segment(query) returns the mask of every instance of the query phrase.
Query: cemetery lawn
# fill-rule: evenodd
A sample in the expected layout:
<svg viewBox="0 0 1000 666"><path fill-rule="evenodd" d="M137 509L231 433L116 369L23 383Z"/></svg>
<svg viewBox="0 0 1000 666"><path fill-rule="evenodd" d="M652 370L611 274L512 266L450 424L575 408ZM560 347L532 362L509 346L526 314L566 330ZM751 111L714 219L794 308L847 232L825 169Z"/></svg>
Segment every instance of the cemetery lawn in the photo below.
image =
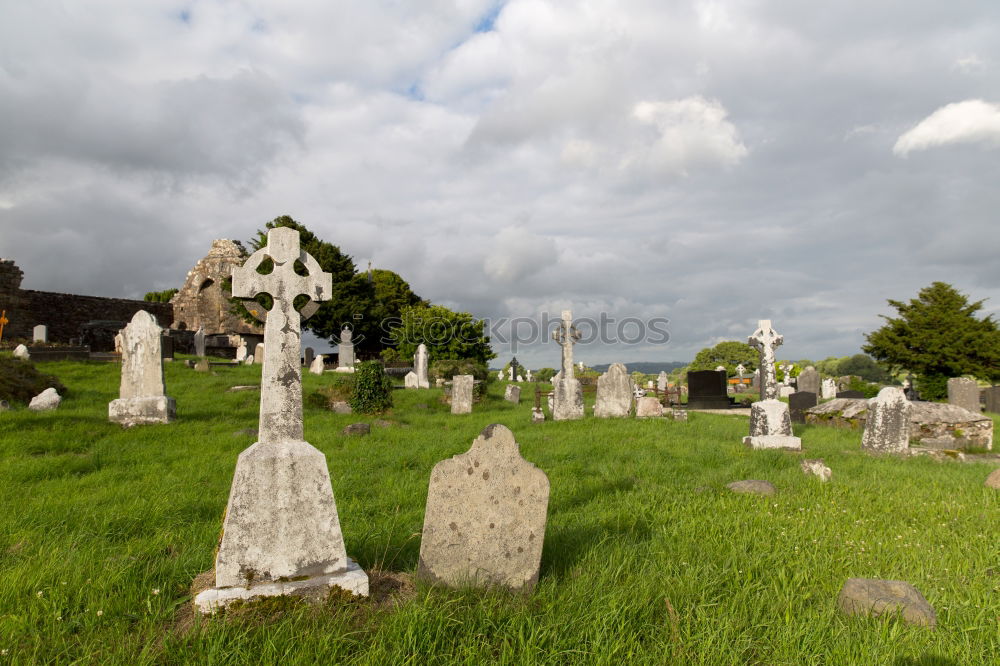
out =
<svg viewBox="0 0 1000 666"><path fill-rule="evenodd" d="M70 389L58 411L35 413L19 407L0 416L0 663L144 664L149 663L413 664L438 663L555 664L996 664L1000 656L1000 493L982 485L994 464L868 458L859 451L860 433L796 425L804 453L745 450L739 441L748 429L745 417L691 413L689 422L593 419L576 422L530 424L531 388L517 407L502 400L503 385L491 384L488 398L469 415L451 416L439 389L396 391L394 409L380 418L337 414L305 404L305 438L327 456L348 554L373 576L371 600L333 598L319 607L285 599L249 605L206 620L192 615L190 588L196 575L211 569L237 454L256 440L258 392L226 393L230 386L259 383L260 366L218 367L200 374L176 362L165 365L167 393L177 400L177 423L124 429L107 421L107 404L118 395L119 371L115 363L39 363ZM467 450L484 426L496 422L511 427L525 457L549 475L551 494L539 584L528 597L500 591L452 591L413 583L428 482L434 463ZM894 618L845 617L836 610L837 593L850 577L897 579L914 583L938 612L937 629L910 626ZM733 494L724 485L739 479L768 479L779 489L774 497ZM798 469L801 458L822 458L833 470L833 482L823 484ZM342 436L344 425L362 421L375 424L368 436ZM309 395L331 379L304 374L304 392Z"/></svg>

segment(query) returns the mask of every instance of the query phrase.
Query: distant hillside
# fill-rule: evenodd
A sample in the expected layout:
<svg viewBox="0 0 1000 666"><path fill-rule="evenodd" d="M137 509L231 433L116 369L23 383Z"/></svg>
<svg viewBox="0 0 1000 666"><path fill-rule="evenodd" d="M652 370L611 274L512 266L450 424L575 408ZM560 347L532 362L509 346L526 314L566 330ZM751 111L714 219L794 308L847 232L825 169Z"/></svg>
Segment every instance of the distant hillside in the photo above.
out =
<svg viewBox="0 0 1000 666"><path fill-rule="evenodd" d="M662 371L669 373L676 369L687 366L690 362L682 362L673 361L669 362L634 362L625 364L629 372L633 372L637 371L646 374L658 374ZM606 372L610 364L602 364L591 366L595 371Z"/></svg>

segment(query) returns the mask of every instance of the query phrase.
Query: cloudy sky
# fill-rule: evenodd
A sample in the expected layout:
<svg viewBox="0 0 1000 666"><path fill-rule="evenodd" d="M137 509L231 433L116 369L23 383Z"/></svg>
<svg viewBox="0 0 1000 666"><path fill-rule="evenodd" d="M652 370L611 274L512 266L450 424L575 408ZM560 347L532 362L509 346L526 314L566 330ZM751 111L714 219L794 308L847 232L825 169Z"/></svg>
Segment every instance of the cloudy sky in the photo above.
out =
<svg viewBox="0 0 1000 666"><path fill-rule="evenodd" d="M24 288L126 297L177 286L215 238L247 239L268 220L287 213L355 258L402 274L422 297L494 321L571 309L578 317L669 319L669 343L581 345L576 356L586 362L690 359L698 349L723 339L745 339L760 318L771 318L787 342L779 356L819 358L856 353L890 298L907 299L934 280L944 280L1000 312L1000 4L992 0L884 0L873 2L594 0L246 1L0 0L0 256L13 259L25 272ZM518 347L518 357L536 367L559 361L554 344Z"/></svg>

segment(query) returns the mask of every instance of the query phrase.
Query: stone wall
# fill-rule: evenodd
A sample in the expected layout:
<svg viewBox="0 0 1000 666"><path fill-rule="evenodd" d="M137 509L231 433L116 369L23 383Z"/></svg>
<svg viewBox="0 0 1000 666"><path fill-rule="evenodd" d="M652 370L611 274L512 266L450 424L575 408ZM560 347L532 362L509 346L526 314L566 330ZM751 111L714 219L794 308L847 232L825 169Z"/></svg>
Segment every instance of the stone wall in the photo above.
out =
<svg viewBox="0 0 1000 666"><path fill-rule="evenodd" d="M129 322L137 310L145 310L154 316L161 327L168 328L173 322L173 306L168 303L154 303L138 300L109 298L20 289L23 272L10 260L0 260L0 310L6 310L8 322L3 334L4 339L30 339L34 325L43 324L48 325L48 341L68 343L71 338L79 338L82 324L95 320L114 320Z"/></svg>

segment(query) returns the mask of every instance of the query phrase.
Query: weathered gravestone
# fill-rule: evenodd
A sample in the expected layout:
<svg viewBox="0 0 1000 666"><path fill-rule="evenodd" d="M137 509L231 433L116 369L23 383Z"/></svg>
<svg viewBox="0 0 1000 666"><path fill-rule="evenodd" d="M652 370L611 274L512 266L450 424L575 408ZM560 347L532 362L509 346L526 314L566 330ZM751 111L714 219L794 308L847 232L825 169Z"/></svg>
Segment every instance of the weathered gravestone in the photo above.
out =
<svg viewBox="0 0 1000 666"><path fill-rule="evenodd" d="M661 393L665 392L668 386L668 374L664 371L662 371L658 374L656 382L657 390Z"/></svg>
<svg viewBox="0 0 1000 666"><path fill-rule="evenodd" d="M760 352L759 368L761 372L761 400L752 404L750 419L750 434L742 440L744 444L754 449L765 449L776 448L801 450L801 440L793 435L789 408L787 404L777 400L778 390L774 366L775 360L774 350L783 343L783 337L772 328L770 320L759 320L758 328L748 339L748 343Z"/></svg>
<svg viewBox="0 0 1000 666"><path fill-rule="evenodd" d="M506 426L495 424L486 427L467 452L436 464L431 475L420 549L418 576L427 581L448 586L497 585L528 592L537 583L545 531L550 482L544 472L523 459L512 432Z"/></svg>
<svg viewBox="0 0 1000 666"><path fill-rule="evenodd" d="M600 376L597 381L596 401L594 407L594 416L603 418L614 417L628 417L631 413L633 398L633 383L625 366L620 363L614 363L609 366L608 371Z"/></svg>
<svg viewBox="0 0 1000 666"><path fill-rule="evenodd" d="M651 396L646 396L638 399L636 403L636 418L662 417L663 413L662 406L658 398Z"/></svg>
<svg viewBox="0 0 1000 666"><path fill-rule="evenodd" d="M519 403L521 387L514 384L510 384L506 386L504 399L509 402L517 404Z"/></svg>
<svg viewBox="0 0 1000 666"><path fill-rule="evenodd" d="M33 342L40 342L44 343L48 342L47 338L48 332L48 326L41 324L34 326L32 337Z"/></svg>
<svg viewBox="0 0 1000 666"><path fill-rule="evenodd" d="M452 377L451 405L451 414L466 414L471 413L472 409L474 381L473 375L460 375Z"/></svg>
<svg viewBox="0 0 1000 666"><path fill-rule="evenodd" d="M417 374L412 371L408 371L404 377L404 388L408 389L412 389L419 388L418 379Z"/></svg>
<svg viewBox="0 0 1000 666"><path fill-rule="evenodd" d="M865 426L861 443L862 450L872 453L897 453L905 451L909 446L911 424L910 417L911 405L900 387L886 387L881 389L877 397L868 400Z"/></svg>
<svg viewBox="0 0 1000 666"><path fill-rule="evenodd" d="M237 347L235 355L235 359L238 363L242 363L246 360L248 351L246 341L241 339Z"/></svg>
<svg viewBox="0 0 1000 666"><path fill-rule="evenodd" d="M414 370L416 374L416 388L429 389L428 368L428 352L425 344L421 342L418 346L414 356Z"/></svg>
<svg viewBox="0 0 1000 666"><path fill-rule="evenodd" d="M818 396L820 393L820 376L818 371L812 366L807 366L799 375L797 378L796 388L798 392L810 392Z"/></svg>
<svg viewBox="0 0 1000 666"><path fill-rule="evenodd" d="M195 356L202 357L206 356L206 335L203 327L199 327L199 329L195 332L194 336Z"/></svg>
<svg viewBox="0 0 1000 666"><path fill-rule="evenodd" d="M239 455L215 563L216 587L199 593L194 602L202 612L209 613L236 599L292 594L323 598L334 585L364 596L368 593L368 576L347 557L325 455L304 440L300 356L301 316L310 316L318 307L318 302L331 298L332 279L309 254L300 249L298 230L282 227L269 230L266 245L249 257L243 266L233 270L232 294L238 298L252 298L262 293L271 294L273 305L266 315L258 441ZM300 294L310 298L300 314L293 306L293 300ZM273 260L273 270L264 276L256 270L266 258ZM300 277L293 268L297 259L308 273Z"/></svg>
<svg viewBox="0 0 1000 666"><path fill-rule="evenodd" d="M976 381L972 379L961 377L947 379L947 385L948 403L978 413L980 409L979 389Z"/></svg>
<svg viewBox="0 0 1000 666"><path fill-rule="evenodd" d="M324 355L316 355L311 361L309 367L309 372L318 375L322 375L325 370L325 359Z"/></svg>
<svg viewBox="0 0 1000 666"><path fill-rule="evenodd" d="M836 397L836 383L834 379L830 378L822 379L821 386L821 398L825 400L828 399L832 399Z"/></svg>
<svg viewBox="0 0 1000 666"><path fill-rule="evenodd" d="M255 347L254 354L247 358L252 358L254 364L263 364L265 356L265 343L258 343Z"/></svg>
<svg viewBox="0 0 1000 666"><path fill-rule="evenodd" d="M688 409L727 409L731 407L726 384L726 371L706 370L704 371L693 371L687 373L688 392L688 400L687 405Z"/></svg>
<svg viewBox="0 0 1000 666"><path fill-rule="evenodd" d="M355 360L353 338L353 332L346 326L341 330L340 341L338 347L338 367L346 369L354 368Z"/></svg>
<svg viewBox="0 0 1000 666"><path fill-rule="evenodd" d="M983 395L986 412L996 413L1000 413L1000 386L993 386L984 390Z"/></svg>
<svg viewBox="0 0 1000 666"><path fill-rule="evenodd" d="M110 421L127 426L142 424L167 423L175 419L176 407L174 399L165 395L162 355L162 330L151 313L141 310L136 312L131 321L122 331L122 361L119 399L111 401L108 408Z"/></svg>
<svg viewBox="0 0 1000 666"><path fill-rule="evenodd" d="M552 410L553 420L571 420L584 418L584 409L581 384L574 376L573 351L573 346L580 338L580 334L572 323L572 315L570 310L564 310L561 314L560 328L552 332L552 338L561 345L562 365L558 380L554 379L553 390L553 405Z"/></svg>
<svg viewBox="0 0 1000 666"><path fill-rule="evenodd" d="M306 347L304 350L304 366L311 368L313 362L315 358L315 350L311 347Z"/></svg>
<svg viewBox="0 0 1000 666"><path fill-rule="evenodd" d="M815 407L818 403L817 394L809 391L798 391L788 396L790 416L792 423L805 424L805 410Z"/></svg>

